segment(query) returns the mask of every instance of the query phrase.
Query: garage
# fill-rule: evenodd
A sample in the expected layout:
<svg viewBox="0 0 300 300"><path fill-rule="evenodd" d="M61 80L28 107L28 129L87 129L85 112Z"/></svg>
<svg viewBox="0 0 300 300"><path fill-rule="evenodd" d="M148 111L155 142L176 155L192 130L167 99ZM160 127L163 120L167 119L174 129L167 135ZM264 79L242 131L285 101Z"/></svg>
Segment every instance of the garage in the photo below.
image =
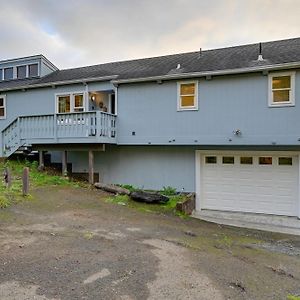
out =
<svg viewBox="0 0 300 300"><path fill-rule="evenodd" d="M205 152L197 151L196 158L197 164L196 168L197 172L196 187L197 185L197 210L207 209L211 210L232 211L258 213L291 216L298 216L299 204L298 190L299 182L299 166L298 153L276 152Z"/></svg>

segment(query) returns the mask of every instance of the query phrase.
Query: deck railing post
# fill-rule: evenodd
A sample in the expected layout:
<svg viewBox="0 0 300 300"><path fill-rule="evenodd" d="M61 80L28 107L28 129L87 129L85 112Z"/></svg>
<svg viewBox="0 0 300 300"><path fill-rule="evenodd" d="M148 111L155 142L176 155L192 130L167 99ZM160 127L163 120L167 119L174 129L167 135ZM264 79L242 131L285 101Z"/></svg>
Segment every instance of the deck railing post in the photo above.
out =
<svg viewBox="0 0 300 300"><path fill-rule="evenodd" d="M57 114L54 114L53 121L54 139L56 143L57 141L57 126L58 128L57 119Z"/></svg>
<svg viewBox="0 0 300 300"><path fill-rule="evenodd" d="M100 141L101 125L101 113L100 111L96 111L96 124L95 128L96 134L96 139L99 143Z"/></svg>

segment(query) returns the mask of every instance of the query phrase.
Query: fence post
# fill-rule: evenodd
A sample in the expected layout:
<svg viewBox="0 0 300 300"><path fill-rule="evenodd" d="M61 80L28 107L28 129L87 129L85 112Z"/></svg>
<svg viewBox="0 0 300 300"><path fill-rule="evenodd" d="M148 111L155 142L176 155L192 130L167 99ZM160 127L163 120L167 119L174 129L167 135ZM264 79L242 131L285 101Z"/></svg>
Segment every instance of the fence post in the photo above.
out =
<svg viewBox="0 0 300 300"><path fill-rule="evenodd" d="M7 166L4 171L4 180L6 187L7 188L9 189L11 187L12 183L11 171L10 170Z"/></svg>
<svg viewBox="0 0 300 300"><path fill-rule="evenodd" d="M29 168L27 167L26 166L23 170L22 182L23 184L22 188L22 192L23 196L27 196L29 193Z"/></svg>

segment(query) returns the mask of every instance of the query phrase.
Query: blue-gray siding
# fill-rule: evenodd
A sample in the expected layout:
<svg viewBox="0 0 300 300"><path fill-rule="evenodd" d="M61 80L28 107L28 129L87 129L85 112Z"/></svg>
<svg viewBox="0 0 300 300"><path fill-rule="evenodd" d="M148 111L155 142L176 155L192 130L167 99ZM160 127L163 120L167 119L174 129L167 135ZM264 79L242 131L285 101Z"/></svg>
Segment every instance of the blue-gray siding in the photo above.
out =
<svg viewBox="0 0 300 300"><path fill-rule="evenodd" d="M275 143L279 145L300 145L298 138L300 138L300 75L297 71L296 80L296 107L268 107L268 77L260 74L215 77L211 80L199 79L199 111L177 111L177 81L166 82L162 84L152 83L121 85L118 90L118 144L161 144L238 145L271 145ZM239 129L243 132L240 137L234 136L233 131Z"/></svg>
<svg viewBox="0 0 300 300"><path fill-rule="evenodd" d="M95 152L95 172L99 174L101 180L106 183L125 184L131 184L141 188L152 189L160 189L166 186L170 186L174 187L179 191L195 191L195 151L194 147L171 146L107 146L105 152ZM88 172L88 152L69 152L67 161L72 163L72 171L80 173L84 172ZM52 156L52 162L61 162L61 153L55 152Z"/></svg>

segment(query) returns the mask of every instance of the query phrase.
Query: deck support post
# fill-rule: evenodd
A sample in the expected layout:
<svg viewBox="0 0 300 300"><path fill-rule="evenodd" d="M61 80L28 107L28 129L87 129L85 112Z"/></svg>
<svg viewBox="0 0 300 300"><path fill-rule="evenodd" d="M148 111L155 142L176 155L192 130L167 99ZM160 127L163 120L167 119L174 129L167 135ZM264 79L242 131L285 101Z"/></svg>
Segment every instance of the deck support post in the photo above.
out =
<svg viewBox="0 0 300 300"><path fill-rule="evenodd" d="M40 150L39 153L39 168L38 166L39 171L43 171L45 167L44 162L44 151Z"/></svg>
<svg viewBox="0 0 300 300"><path fill-rule="evenodd" d="M89 182L90 184L94 184L94 152L91 150L90 149L88 153L89 161Z"/></svg>
<svg viewBox="0 0 300 300"><path fill-rule="evenodd" d="M63 151L62 154L62 174L63 176L67 176L68 175L67 166L67 151Z"/></svg>

